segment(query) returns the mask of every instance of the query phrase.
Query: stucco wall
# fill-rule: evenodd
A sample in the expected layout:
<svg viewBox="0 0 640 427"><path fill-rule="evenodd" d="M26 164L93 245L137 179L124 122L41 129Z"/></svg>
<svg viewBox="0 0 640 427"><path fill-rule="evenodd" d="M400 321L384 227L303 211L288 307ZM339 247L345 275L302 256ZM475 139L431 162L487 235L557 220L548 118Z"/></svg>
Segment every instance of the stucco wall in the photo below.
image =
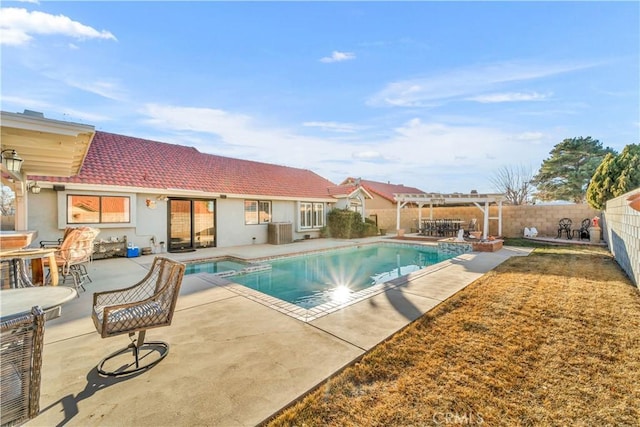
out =
<svg viewBox="0 0 640 427"><path fill-rule="evenodd" d="M636 194L640 194L640 187L624 195L607 202L604 214L604 237L608 244L610 250L618 263L627 274L636 286L640 286L640 213L630 207L627 199L631 196Z"/></svg>
<svg viewBox="0 0 640 427"><path fill-rule="evenodd" d="M562 218L567 217L572 219L575 228L579 228L581 220L601 215L600 211L593 209L586 204L567 204L565 205L537 205L503 206L502 215L502 235L506 237L518 237L523 235L524 227L537 227L540 236L556 236L558 221ZM476 218L481 228L483 223L483 213L477 206L468 206L448 207L433 207L433 218L459 218L467 224L472 218ZM367 209L367 216L377 215L378 226L392 232L396 229L397 210L393 209ZM407 231L417 228L418 208L402 208L401 213L401 227ZM488 235L498 235L498 220L489 220L489 228ZM498 218L498 206L490 206L490 217ZM430 218L429 207L422 207L422 219Z"/></svg>
<svg viewBox="0 0 640 427"><path fill-rule="evenodd" d="M130 226L111 224L101 224L97 227L101 230L97 240L108 240L112 237L122 238L127 235L127 241L139 247L150 247L152 236L156 242L168 242L167 229L167 201L158 200L156 195L140 193L109 193L91 192L97 195L115 194L130 196L132 201ZM245 225L244 208L244 199L216 199L216 243L218 247L224 247L268 243L268 224ZM66 191L57 192L50 189L42 189L40 194L28 194L28 219L29 229L38 230L38 236L32 246L38 246L39 240L55 240L62 236L66 225L66 195L74 193ZM293 223L293 239L302 239L308 234L312 237L318 237L319 231L297 230L298 203L294 201L272 201L272 222L289 222ZM154 203L147 205L147 199Z"/></svg>
<svg viewBox="0 0 640 427"><path fill-rule="evenodd" d="M96 240L108 240L112 237L122 238L127 235L127 241L139 247L148 247L152 236L156 238L156 242L167 241L167 215L166 202L157 200L155 210L146 207L146 198L156 200L156 195L137 194L131 199L135 206L131 208L134 226L127 226L108 224L102 224L97 227L101 230ZM30 246L37 246L40 240L56 240L63 235L66 224L66 194L72 194L67 192L58 192L48 189L42 189L38 195L30 194L28 202L28 228L39 232L36 241ZM94 193L98 194L114 194L112 193Z"/></svg>

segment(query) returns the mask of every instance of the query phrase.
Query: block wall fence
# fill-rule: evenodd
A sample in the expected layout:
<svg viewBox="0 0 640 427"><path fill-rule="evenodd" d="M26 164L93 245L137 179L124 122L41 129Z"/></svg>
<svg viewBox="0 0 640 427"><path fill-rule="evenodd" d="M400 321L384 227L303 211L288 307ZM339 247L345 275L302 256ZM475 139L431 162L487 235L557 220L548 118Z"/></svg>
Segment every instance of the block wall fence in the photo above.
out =
<svg viewBox="0 0 640 427"><path fill-rule="evenodd" d="M633 209L630 205L630 198L635 195L640 196L640 187L626 194L607 202L604 217L603 237L608 243L609 249L622 269L624 270L636 286L640 286L640 212Z"/></svg>
<svg viewBox="0 0 640 427"><path fill-rule="evenodd" d="M573 220L574 228L580 228L581 221L586 218L592 219L596 216L601 217L601 211L593 209L587 204L566 204L564 205L522 205L516 206L504 205L502 211L502 236L507 237L522 237L525 227L535 227L538 231L539 235L553 237L557 236L558 220L567 217ZM467 206L447 207L433 207L433 218L458 218L467 223L475 217L481 229L483 224L483 212L477 206ZM377 219L378 227L386 229L388 233L395 233L397 213L395 209L366 209L367 216L372 219ZM408 232L418 228L418 208L401 208L400 228ZM488 235L498 236L498 220L489 220ZM490 206L489 216L498 218L498 206ZM422 207L422 219L429 219L429 207Z"/></svg>

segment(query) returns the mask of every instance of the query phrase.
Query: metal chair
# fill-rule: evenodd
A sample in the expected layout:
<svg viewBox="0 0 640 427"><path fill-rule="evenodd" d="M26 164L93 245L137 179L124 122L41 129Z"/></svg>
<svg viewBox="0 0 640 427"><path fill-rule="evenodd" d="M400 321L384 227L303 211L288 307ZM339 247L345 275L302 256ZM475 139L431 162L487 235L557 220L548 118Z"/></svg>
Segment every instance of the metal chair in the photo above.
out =
<svg viewBox="0 0 640 427"><path fill-rule="evenodd" d="M39 414L39 405L43 341L45 317L43 310L36 305L29 314L7 319L0 319L1 340L0 345L0 384L1 394L0 422L2 426L11 425L19 425Z"/></svg>
<svg viewBox="0 0 640 427"><path fill-rule="evenodd" d="M585 239L589 240L590 239L590 235L589 228L591 221L589 218L584 218L581 223L581 227L573 232L573 233L575 237L576 235L579 240Z"/></svg>
<svg viewBox="0 0 640 427"><path fill-rule="evenodd" d="M137 284L124 289L94 293L92 317L97 332L104 338L128 333L131 343L126 347L107 356L98 364L97 369L100 374L107 376L116 376L127 375L151 368L161 361L168 354L169 344L160 341L144 342L147 329L170 326L185 269L185 264L162 257L156 257L147 275ZM134 361L126 364L116 363L117 369L109 370L104 366L110 360L129 351L133 351ZM154 359L150 354L157 350L160 355ZM140 363L142 359L151 360L143 364Z"/></svg>
<svg viewBox="0 0 640 427"><path fill-rule="evenodd" d="M567 238L568 239L572 239L573 235L572 229L571 228L572 224L572 220L568 218L562 218L559 222L558 227L558 231L557 238L561 238L564 232Z"/></svg>

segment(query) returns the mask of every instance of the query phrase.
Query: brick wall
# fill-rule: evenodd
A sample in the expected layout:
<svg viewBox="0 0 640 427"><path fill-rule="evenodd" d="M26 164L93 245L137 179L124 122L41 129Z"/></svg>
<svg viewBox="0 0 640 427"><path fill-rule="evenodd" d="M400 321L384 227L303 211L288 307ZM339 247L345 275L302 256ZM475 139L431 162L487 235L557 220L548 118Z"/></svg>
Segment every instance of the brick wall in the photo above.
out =
<svg viewBox="0 0 640 427"><path fill-rule="evenodd" d="M502 214L503 218L502 229L502 235L506 237L518 237L523 235L524 227L536 227L540 236L547 236L556 237L559 219L567 217L573 220L574 228L579 228L582 220L586 218L591 218L602 215L600 211L593 209L586 204L567 204L565 205L537 205L503 206ZM458 218L468 223L472 218L476 218L481 228L483 224L483 213L477 206L467 206L447 207L433 207L433 218ZM377 215L378 226L392 232L396 229L396 208L392 209L367 209L367 216ZM418 220L418 208L403 208L401 212L401 227L408 232L412 229L416 229ZM489 220L489 230L488 235L498 235L498 220ZM489 217L498 217L498 206L490 206ZM429 207L422 207L422 219L429 219Z"/></svg>
<svg viewBox="0 0 640 427"><path fill-rule="evenodd" d="M630 207L627 199L631 196L636 194L640 194L640 187L624 195L607 202L604 214L604 224L603 237L607 242L610 250L618 263L627 274L636 286L640 286L640 213Z"/></svg>

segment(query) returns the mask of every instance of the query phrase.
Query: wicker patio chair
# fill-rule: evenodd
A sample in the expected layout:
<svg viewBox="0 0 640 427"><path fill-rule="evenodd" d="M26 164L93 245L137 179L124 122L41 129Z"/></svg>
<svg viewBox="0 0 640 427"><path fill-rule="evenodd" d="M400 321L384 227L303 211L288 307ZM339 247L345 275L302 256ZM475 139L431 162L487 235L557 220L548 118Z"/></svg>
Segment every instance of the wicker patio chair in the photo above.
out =
<svg viewBox="0 0 640 427"><path fill-rule="evenodd" d="M139 283L124 289L94 293L92 317L97 332L104 338L128 333L131 342L128 346L109 355L98 364L97 369L100 374L108 376L117 376L130 374L151 368L161 361L168 354L169 344L159 341L145 342L145 334L147 329L170 326L185 269L185 264L162 257L156 257L148 273ZM119 364L117 370L107 370L104 363L132 349L134 361L125 365ZM156 349L160 355L154 359L150 354ZM139 363L142 359L151 360L143 364ZM140 354L144 348L145 354Z"/></svg>
<svg viewBox="0 0 640 427"><path fill-rule="evenodd" d="M2 426L18 425L38 415L39 411L40 386L44 329L45 318L43 310L37 306L32 308L32 313L9 319L0 319L1 342L0 347L0 383L1 395L0 422Z"/></svg>
<svg viewBox="0 0 640 427"><path fill-rule="evenodd" d="M84 285L85 280L91 282L86 265L91 259L93 252L95 239L101 230L89 227L81 227L66 231L64 239L55 254L56 263L61 279L61 283L65 284L70 278L79 296L80 290L85 290ZM44 264L48 266L48 261Z"/></svg>

